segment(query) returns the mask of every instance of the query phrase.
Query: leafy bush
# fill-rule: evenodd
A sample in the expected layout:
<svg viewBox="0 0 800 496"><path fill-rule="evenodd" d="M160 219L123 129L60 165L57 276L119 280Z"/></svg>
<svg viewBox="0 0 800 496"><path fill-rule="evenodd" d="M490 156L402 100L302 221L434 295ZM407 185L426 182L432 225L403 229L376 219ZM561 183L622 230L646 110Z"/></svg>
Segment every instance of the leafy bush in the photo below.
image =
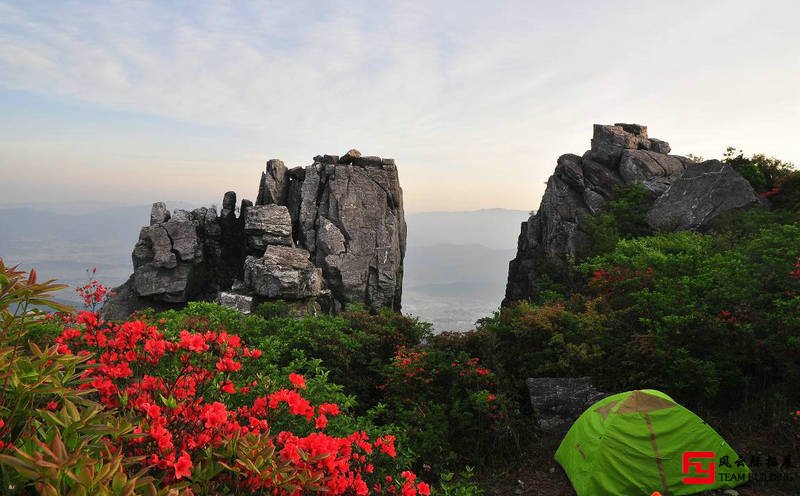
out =
<svg viewBox="0 0 800 496"><path fill-rule="evenodd" d="M563 377L591 374L603 356L598 339L606 328L607 317L595 310L597 303L590 299L573 299L567 301L538 305L523 302L511 307L503 309L492 317L480 321L477 330L468 338L476 342L473 348L481 349L487 365L497 371L497 375L504 378L506 390L522 405L528 405L529 401L525 378L540 376L554 376Z"/></svg>
<svg viewBox="0 0 800 496"><path fill-rule="evenodd" d="M765 194L777 208L790 209L796 212L800 204L800 171L793 171L784 175L778 180L775 188Z"/></svg>
<svg viewBox="0 0 800 496"><path fill-rule="evenodd" d="M385 382L380 387L384 394L381 403L386 405L378 419L402 427L409 433L410 445L419 459L433 466L436 471L467 463L478 463L482 465L497 466L518 454L517 432L513 425L513 403L498 389L497 379L493 371L481 364L480 358L442 347L427 346L412 348L399 347L386 372Z"/></svg>
<svg viewBox="0 0 800 496"><path fill-rule="evenodd" d="M250 343L268 351L273 362L285 366L299 355L321 360L324 367L330 371L330 379L358 398L359 410L363 412L381 398L375 386L383 383L384 366L389 363L398 347L418 345L431 334L430 325L386 309L374 315L361 307L352 306L338 316L322 315L298 318L282 317L267 319L252 317L246 319L248 324L240 327L240 335Z"/></svg>
<svg viewBox="0 0 800 496"><path fill-rule="evenodd" d="M238 336L215 328L196 331L182 330L177 337L169 337L144 321L134 320L117 325L98 322L95 314L83 312L73 321L65 320L66 328L57 342L62 354L95 352L100 366L85 372L86 382L80 387L93 389L103 404L139 420L133 432L144 436L122 444L119 448L132 456L141 457L160 481L170 484L189 477L194 491L220 492L232 487L291 494L300 491L326 491L332 494L360 491L378 480L373 459L395 451L392 439L380 438L372 442L367 432L355 432L340 438L326 434L329 421L343 412L338 404L326 402L311 403L308 392L325 397L324 378L312 389L301 374L290 373L287 380L264 375L258 363L262 353L245 345Z"/></svg>
<svg viewBox="0 0 800 496"><path fill-rule="evenodd" d="M762 154L755 154L750 157L745 157L742 150L737 150L733 147L728 147L724 155L723 162L731 166L745 178L753 187L757 192L762 193L773 191L778 186L781 179L793 171L793 164L785 162L773 157L768 157Z"/></svg>
<svg viewBox="0 0 800 496"><path fill-rule="evenodd" d="M613 194L614 198L605 205L601 211L587 219L587 233L589 237L589 255L595 255L611 251L621 239L626 239L646 235L652 232L646 221L646 214L653 200L651 193L638 183L617 187Z"/></svg>
<svg viewBox="0 0 800 496"><path fill-rule="evenodd" d="M279 301L264 302L257 306L255 313L265 319L269 319L283 317L287 317L291 316L291 308L284 300L277 300Z"/></svg>

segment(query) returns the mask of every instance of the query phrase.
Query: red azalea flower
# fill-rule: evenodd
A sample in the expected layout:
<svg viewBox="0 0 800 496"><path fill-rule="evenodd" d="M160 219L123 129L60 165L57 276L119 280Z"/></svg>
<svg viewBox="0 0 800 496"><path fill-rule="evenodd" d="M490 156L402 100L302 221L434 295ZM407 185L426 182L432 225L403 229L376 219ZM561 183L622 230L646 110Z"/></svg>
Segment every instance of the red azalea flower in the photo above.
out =
<svg viewBox="0 0 800 496"><path fill-rule="evenodd" d="M289 379L296 388L301 389L306 389L306 382L304 376L294 373L289 373Z"/></svg>
<svg viewBox="0 0 800 496"><path fill-rule="evenodd" d="M236 361L231 358L231 356L227 355L217 362L216 367L218 371L225 372L235 372L241 369L242 366L241 363Z"/></svg>
<svg viewBox="0 0 800 496"><path fill-rule="evenodd" d="M228 413L225 405L219 402L215 402L210 405L205 406L200 416L205 422L205 428L212 428L220 426L226 422L228 418Z"/></svg>
<svg viewBox="0 0 800 496"><path fill-rule="evenodd" d="M176 479L180 479L183 477L189 477L191 473L192 462L189 454L184 451L180 457L178 458L173 467L175 472Z"/></svg>
<svg viewBox="0 0 800 496"><path fill-rule="evenodd" d="M337 404L331 403L323 403L318 406L318 410L320 414L324 414L326 415L333 416L337 415L341 413L339 408Z"/></svg>

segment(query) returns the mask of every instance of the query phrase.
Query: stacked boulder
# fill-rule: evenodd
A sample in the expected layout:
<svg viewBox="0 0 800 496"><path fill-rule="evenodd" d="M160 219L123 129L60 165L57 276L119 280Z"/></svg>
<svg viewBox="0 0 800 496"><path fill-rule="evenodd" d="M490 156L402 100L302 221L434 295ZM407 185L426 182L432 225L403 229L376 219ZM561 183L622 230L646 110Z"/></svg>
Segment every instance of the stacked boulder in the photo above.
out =
<svg viewBox="0 0 800 496"><path fill-rule="evenodd" d="M150 225L141 229L138 241L134 248L132 255L134 271L133 280L136 293L142 296L158 295L165 302L183 302L197 284L202 283L205 254L204 241L220 240L221 228L214 209L198 209L190 213L184 210L176 210L172 217L163 203L155 203L151 209Z"/></svg>
<svg viewBox="0 0 800 496"><path fill-rule="evenodd" d="M341 157L330 155L316 156L312 165L288 169L281 160L269 160L262 175L255 204L243 199L236 216L236 193L226 192L219 216L214 208L190 211L176 210L171 216L163 203L153 204L149 226L143 227L133 253L134 273L102 311L107 319L120 319L145 306L165 307L184 304L190 300L214 300L246 312L257 302L280 299L298 303L297 308L337 312L349 303L361 303L371 309L385 307L400 310L406 233L401 189L394 160L363 156L356 150L351 150Z"/></svg>
<svg viewBox="0 0 800 496"><path fill-rule="evenodd" d="M510 263L504 305L520 300L534 300L538 297L540 270L543 263L560 261L567 257L579 257L588 251L590 240L587 230L587 219L602 210L621 185L641 184L649 193L651 203L646 221L656 230L689 229L706 230L722 212L758 205L762 201L747 181L729 166L715 160L697 163L685 157L670 154L671 149L667 142L649 137L645 125L619 123L612 125L594 125L591 148L582 155L566 154L558 158L554 173L549 179L539 208L521 227L516 257Z"/></svg>

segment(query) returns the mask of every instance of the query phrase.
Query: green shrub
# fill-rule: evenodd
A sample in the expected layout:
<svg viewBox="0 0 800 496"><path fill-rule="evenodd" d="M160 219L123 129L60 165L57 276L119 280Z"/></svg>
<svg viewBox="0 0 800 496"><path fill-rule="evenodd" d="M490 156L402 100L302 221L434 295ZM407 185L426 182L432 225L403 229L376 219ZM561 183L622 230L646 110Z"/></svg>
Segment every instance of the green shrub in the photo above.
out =
<svg viewBox="0 0 800 496"><path fill-rule="evenodd" d="M601 211L587 219L586 229L589 239L589 252L585 255L597 255L611 251L621 239L646 235L652 232L646 221L646 214L653 200L652 194L639 183L617 187L613 194L614 198L605 205Z"/></svg>
<svg viewBox="0 0 800 496"><path fill-rule="evenodd" d="M776 208L788 209L795 211L800 207L800 171L793 171L779 178L776 187L777 191L768 197Z"/></svg>
<svg viewBox="0 0 800 496"><path fill-rule="evenodd" d="M728 147L724 155L723 162L731 166L745 178L753 187L757 192L762 193L773 190L779 183L780 179L792 172L794 167L792 163L785 162L773 157L768 157L762 154L755 154L750 157L745 157L742 151L732 147Z"/></svg>
<svg viewBox="0 0 800 496"><path fill-rule="evenodd" d="M282 317L287 317L291 316L291 308L289 304L281 299L277 301L265 302L257 306L255 313L265 319L277 318Z"/></svg>

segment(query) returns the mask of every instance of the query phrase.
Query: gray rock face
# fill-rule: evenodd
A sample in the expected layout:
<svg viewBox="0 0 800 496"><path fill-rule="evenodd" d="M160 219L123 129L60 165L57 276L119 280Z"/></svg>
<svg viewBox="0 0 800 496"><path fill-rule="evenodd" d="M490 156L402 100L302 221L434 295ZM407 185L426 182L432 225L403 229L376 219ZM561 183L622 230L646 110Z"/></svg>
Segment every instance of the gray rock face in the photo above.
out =
<svg viewBox="0 0 800 496"><path fill-rule="evenodd" d="M539 208L521 227L516 258L510 262L504 305L519 300L534 300L538 297L540 272L543 265L560 263L566 257L579 257L587 251L590 240L586 232L587 218L601 211L621 185L641 184L650 194L650 201L655 203L648 219L651 225L657 228L703 229L722 211L755 204L758 199L747 182L733 170L701 169L707 172L699 175L693 161L684 157L666 154L671 150L667 142L649 137L645 126L619 123L612 125L594 125L591 148L582 155L567 154L559 157L554 173L549 180Z"/></svg>
<svg viewBox="0 0 800 496"><path fill-rule="evenodd" d="M183 302L197 290L197 286L204 282L206 268L205 259L219 257L221 253L219 242L221 231L214 209L198 209L192 212L177 209L171 217L164 206L158 203L153 205L151 216L152 225L141 228L139 239L133 250L132 257L134 273L130 284L137 295L164 302Z"/></svg>
<svg viewBox="0 0 800 496"><path fill-rule="evenodd" d="M531 402L539 427L544 430L551 430L570 424L592 404L609 395L597 390L593 385L590 377L572 378L559 378L545 377L543 378L529 378L525 381L529 391Z"/></svg>
<svg viewBox="0 0 800 496"><path fill-rule="evenodd" d="M658 198L647 216L648 223L654 228L662 230L706 230L716 217L726 211L745 208L760 204L761 200L748 181L728 165L712 160L690 166L681 177L674 181L666 192Z"/></svg>
<svg viewBox="0 0 800 496"><path fill-rule="evenodd" d="M268 245L278 245L293 246L292 233L292 221L287 207L273 204L257 205L247 208L245 213L244 228L248 250L251 254L259 255L263 254Z"/></svg>
<svg viewBox="0 0 800 496"><path fill-rule="evenodd" d="M383 165L379 159L363 167L352 165L328 166L322 173L320 183L321 194L314 208L307 209L308 213L316 212L313 222L315 242L306 244L316 265L321 267L335 299L342 304L362 302L373 308L388 307L399 310L402 290L402 266L406 241L406 227L403 210L402 195L395 165ZM312 220L304 218L302 208L300 222L304 225L312 225Z"/></svg>
<svg viewBox="0 0 800 496"><path fill-rule="evenodd" d="M406 231L401 190L394 160L372 156L362 157L358 150L351 150L341 157L334 155L317 155L312 165L289 169L279 160L270 160L262 174L256 204L242 198L238 213L236 192L225 192L219 216L215 209L177 210L171 215L163 203L153 204L149 226L143 227L132 255L134 274L124 288L124 298L113 299L108 308L115 318L123 318L127 308L168 304L180 305L195 299L219 300L234 306L245 305L239 296L252 298L251 306L267 299L286 299L295 301L309 312L337 311L349 303L362 303L373 309L387 306L400 310ZM233 292L227 291L238 280L244 280L244 285Z"/></svg>
<svg viewBox="0 0 800 496"><path fill-rule="evenodd" d="M136 292L134 288L134 275L131 275L127 281L121 285L113 289L115 295L102 307L101 312L102 319L116 321L125 319L134 312L146 308L147 302L140 297Z"/></svg>
<svg viewBox="0 0 800 496"><path fill-rule="evenodd" d="M250 256L245 260L244 271L244 283L253 290L255 294L272 299L301 299L323 295L324 282L322 275L322 269L314 266L309 259L310 255L306 249L281 246L269 246L263 257L259 258Z"/></svg>
<svg viewBox="0 0 800 496"><path fill-rule="evenodd" d="M282 161L277 159L271 159L267 163L265 172L262 173L256 205L264 205L273 203L279 205L285 205L289 184L288 170Z"/></svg>

